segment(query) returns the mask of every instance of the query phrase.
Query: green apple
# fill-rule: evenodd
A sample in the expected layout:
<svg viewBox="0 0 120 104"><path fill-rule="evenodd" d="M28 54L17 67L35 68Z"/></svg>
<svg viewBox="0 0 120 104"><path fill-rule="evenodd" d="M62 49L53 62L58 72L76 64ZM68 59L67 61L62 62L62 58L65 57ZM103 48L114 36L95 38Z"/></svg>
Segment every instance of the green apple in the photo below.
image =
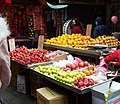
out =
<svg viewBox="0 0 120 104"><path fill-rule="evenodd" d="M86 76L86 74L82 72L80 72L81 76L84 77Z"/></svg>
<svg viewBox="0 0 120 104"><path fill-rule="evenodd" d="M109 94L115 91L113 89L109 89L111 90L107 91L107 94Z"/></svg>
<svg viewBox="0 0 120 104"><path fill-rule="evenodd" d="M109 100L108 99L108 95L109 94L105 93L104 94L105 101Z"/></svg>

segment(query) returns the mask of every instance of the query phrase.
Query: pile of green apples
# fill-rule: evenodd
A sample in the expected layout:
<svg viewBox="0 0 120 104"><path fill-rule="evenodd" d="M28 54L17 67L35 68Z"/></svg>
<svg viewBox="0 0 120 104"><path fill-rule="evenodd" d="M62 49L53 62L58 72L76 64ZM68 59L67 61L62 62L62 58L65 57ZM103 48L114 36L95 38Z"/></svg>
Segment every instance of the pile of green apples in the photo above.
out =
<svg viewBox="0 0 120 104"><path fill-rule="evenodd" d="M48 65L44 66L39 65L39 66L33 68L34 70L40 73L52 78L56 80L66 84L72 86L74 85L74 81L79 78L84 77L87 75L82 72L75 72L68 70L69 71L65 71L57 67Z"/></svg>

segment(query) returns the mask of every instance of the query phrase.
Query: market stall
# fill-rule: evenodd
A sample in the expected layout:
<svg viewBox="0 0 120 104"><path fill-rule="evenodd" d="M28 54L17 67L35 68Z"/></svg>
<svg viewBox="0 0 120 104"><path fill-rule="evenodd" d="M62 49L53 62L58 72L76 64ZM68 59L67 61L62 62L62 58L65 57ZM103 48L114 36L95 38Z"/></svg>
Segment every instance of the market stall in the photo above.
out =
<svg viewBox="0 0 120 104"><path fill-rule="evenodd" d="M90 104L92 100L91 92L91 88L99 85L100 84L108 82L109 80L106 79L99 83L95 83L91 86L87 86L83 88L76 88L76 87L72 85L74 81L75 80L71 80L71 78L76 79L74 76L78 76L77 78L82 77L83 74L83 79L84 78L88 80L87 77L85 78L85 76L92 78L92 76L93 72L92 70L92 74L88 74L88 72L83 73L84 72L83 70L90 70L91 68L92 67L87 65L86 63L87 67L79 66L79 69L76 69L71 67L71 71L69 70L68 72L73 74L68 74L66 69L65 68L63 72L62 69L57 69L60 71L56 72L58 71L55 72L56 69L52 70L52 67L50 67L51 65L54 61L46 62L41 62L43 61L37 62L38 61L31 63L27 63L30 59L30 57L28 61L28 57L26 57L27 54L24 54L24 57L22 56L27 50L28 55L30 53L36 55L38 54L39 52L39 55L42 53L40 50L37 51L38 53L36 54L35 50L33 49L28 50L27 48L23 46L24 47L17 48L12 52L10 53L11 57L11 61L12 65L11 67L13 74L14 72L13 76L12 81L16 88L17 86L17 76L20 75L24 76L25 78L26 84L26 93L30 94L35 97L36 96L35 93L36 89L42 87L46 86L51 87L51 86L65 92L68 96L68 98L69 104L80 104L78 103L86 104ZM61 80L61 76L64 76L64 78L67 74L71 77L70 80L64 80L68 78L62 79ZM44 68L51 68L51 70L46 69L44 70L43 70L41 65L43 65ZM33 59L30 55L31 58L32 59L36 60L37 57L33 57ZM57 61L59 64L61 60L57 60ZM74 102L71 101L71 98L74 99ZM56 55L57 54L52 54L52 56ZM83 102L83 96L85 97ZM95 80L95 76L93 77ZM101 77L96 76L99 78ZM67 58L65 57L64 57L65 59ZM59 65L62 66L62 65L63 64ZM79 73L79 70L81 72ZM77 48L76 51L77 53ZM50 65L49 67L47 66ZM85 64L85 62L83 63ZM82 64L78 64L80 65ZM82 69L80 68L82 67ZM80 74L81 73L82 73L81 75ZM34 85L34 89L33 87ZM60 48L61 50L61 47ZM63 61L63 58L62 59ZM71 64L72 66L72 63ZM55 73L57 74L54 74ZM55 76L52 76L53 75Z"/></svg>
<svg viewBox="0 0 120 104"><path fill-rule="evenodd" d="M11 81L12 85L16 87L17 91L36 97L36 89L43 87L52 87L58 90L65 92L68 98L68 104L92 104L92 92L91 94L92 89L103 84L109 83L113 78L108 79L108 74L104 73L104 76L100 76L95 73L94 67L99 64L100 58L109 55L112 51L116 50L119 44L118 40L111 36L101 36L93 40L90 36L85 36L81 34L66 34L66 29L63 35L60 27L65 21L67 17L66 13L66 7L69 5L58 6L52 5L48 3L46 4L51 8L56 10L47 10L45 14L44 11L46 6L44 2L44 6L36 4L32 4L33 1L23 5L18 1L14 1L20 5L15 5L9 8L12 10L7 10L7 15L12 30L16 37L25 38L29 39L16 39L16 49L10 52L12 77ZM47 35L45 35L47 26L46 25L45 15L47 15L47 21L52 20L55 22L52 24L57 29L56 34L48 35L52 36L54 35L57 36L50 39L46 39ZM43 49L36 48L39 44L37 40L39 35L46 36L43 44L43 39L40 45L41 45ZM71 59L67 59L69 55L73 55ZM107 103L108 98L102 97ZM16 17L10 22L10 17ZM50 16L53 12L52 18L51 20ZM61 8L65 8L63 11ZM56 59L55 56L59 56ZM111 70L109 74L112 74ZM77 58L77 63L75 62ZM57 10L57 9L61 9L62 10ZM14 24L15 26L11 25ZM62 53L56 53L61 52ZM118 77L119 79L119 74ZM21 85L22 82L22 87Z"/></svg>

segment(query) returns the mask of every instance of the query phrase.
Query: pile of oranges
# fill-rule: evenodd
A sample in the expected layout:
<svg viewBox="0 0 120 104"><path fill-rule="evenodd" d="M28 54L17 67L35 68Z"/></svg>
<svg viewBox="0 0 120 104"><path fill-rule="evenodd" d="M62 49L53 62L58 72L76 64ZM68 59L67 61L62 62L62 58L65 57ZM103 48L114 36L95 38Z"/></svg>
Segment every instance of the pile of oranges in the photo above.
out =
<svg viewBox="0 0 120 104"><path fill-rule="evenodd" d="M92 69L88 69L90 70L83 70L83 73L87 74L86 75L86 76L90 76L90 75L94 74L94 70Z"/></svg>

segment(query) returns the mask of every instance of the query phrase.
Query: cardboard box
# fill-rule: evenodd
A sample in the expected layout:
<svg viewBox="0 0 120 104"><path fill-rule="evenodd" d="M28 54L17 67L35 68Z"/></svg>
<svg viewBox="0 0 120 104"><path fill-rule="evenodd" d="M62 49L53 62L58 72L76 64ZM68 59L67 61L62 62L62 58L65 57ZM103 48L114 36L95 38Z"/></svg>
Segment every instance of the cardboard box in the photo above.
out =
<svg viewBox="0 0 120 104"><path fill-rule="evenodd" d="M109 81L107 82L106 82L102 84L98 85L94 87L93 87L91 91L92 91L92 104L120 104L120 83L113 81L110 89L114 90L113 91L112 93L108 94L108 98L109 99L105 100L104 93L108 92L109 91L109 87L110 81Z"/></svg>
<svg viewBox="0 0 120 104"><path fill-rule="evenodd" d="M53 61L59 61L60 60L67 59L68 54L66 53L64 54L59 55L55 57L54 57Z"/></svg>
<svg viewBox="0 0 120 104"><path fill-rule="evenodd" d="M42 87L44 88L37 89L37 104L68 104L67 97L66 95L59 93L47 87Z"/></svg>

